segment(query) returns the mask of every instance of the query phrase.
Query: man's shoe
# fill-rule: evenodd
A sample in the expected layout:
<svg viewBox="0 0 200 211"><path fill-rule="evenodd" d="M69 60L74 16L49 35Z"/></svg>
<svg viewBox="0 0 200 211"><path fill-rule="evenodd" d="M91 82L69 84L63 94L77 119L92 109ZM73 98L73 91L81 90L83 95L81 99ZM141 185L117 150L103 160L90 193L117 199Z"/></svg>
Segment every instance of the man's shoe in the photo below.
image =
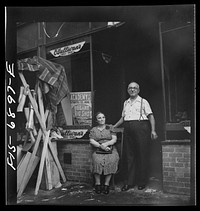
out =
<svg viewBox="0 0 200 211"><path fill-rule="evenodd" d="M138 190L142 190L146 187L144 185L142 186L138 186Z"/></svg>
<svg viewBox="0 0 200 211"><path fill-rule="evenodd" d="M121 190L122 191L126 191L130 189L132 187L128 185L124 185Z"/></svg>

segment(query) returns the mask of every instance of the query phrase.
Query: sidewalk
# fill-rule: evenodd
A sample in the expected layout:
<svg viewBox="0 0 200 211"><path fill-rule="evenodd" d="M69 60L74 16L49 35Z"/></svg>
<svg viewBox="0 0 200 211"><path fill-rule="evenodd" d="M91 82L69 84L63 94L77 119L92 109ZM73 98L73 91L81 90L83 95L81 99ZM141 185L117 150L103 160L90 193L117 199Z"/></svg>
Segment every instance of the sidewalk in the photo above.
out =
<svg viewBox="0 0 200 211"><path fill-rule="evenodd" d="M124 206L128 205L135 206L186 206L190 205L190 200L189 196L172 194L163 193L160 187L160 182L154 178L152 178L148 186L143 190L138 190L136 187L125 192L121 192L121 188L122 184L116 184L115 188L111 188L109 195L96 194L92 186L88 184L72 182L67 182L59 188L50 190L39 190L38 195L34 196L34 187L28 187L22 195L23 196L19 197L17 203L20 205L69 205L73 206L82 205L91 205L95 206L97 205L104 206L108 205L117 206Z"/></svg>

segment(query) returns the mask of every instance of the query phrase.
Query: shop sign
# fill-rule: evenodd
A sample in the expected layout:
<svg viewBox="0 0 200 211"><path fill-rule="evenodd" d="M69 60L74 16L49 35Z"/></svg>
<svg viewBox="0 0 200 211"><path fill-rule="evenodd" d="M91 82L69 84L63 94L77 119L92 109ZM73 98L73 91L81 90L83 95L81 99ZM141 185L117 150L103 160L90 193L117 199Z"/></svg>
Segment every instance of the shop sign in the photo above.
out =
<svg viewBox="0 0 200 211"><path fill-rule="evenodd" d="M55 49L50 51L53 56L56 57L63 56L67 56L79 51L80 51L83 46L85 42L85 41L82 42L70 45Z"/></svg>
<svg viewBox="0 0 200 211"><path fill-rule="evenodd" d="M70 93L70 97L72 112L74 125L87 125L91 126L92 124L92 109L91 96L91 92L72 92Z"/></svg>
<svg viewBox="0 0 200 211"><path fill-rule="evenodd" d="M88 130L89 129L67 129L66 131L65 129L64 137L68 139L72 139L81 138L85 135Z"/></svg>

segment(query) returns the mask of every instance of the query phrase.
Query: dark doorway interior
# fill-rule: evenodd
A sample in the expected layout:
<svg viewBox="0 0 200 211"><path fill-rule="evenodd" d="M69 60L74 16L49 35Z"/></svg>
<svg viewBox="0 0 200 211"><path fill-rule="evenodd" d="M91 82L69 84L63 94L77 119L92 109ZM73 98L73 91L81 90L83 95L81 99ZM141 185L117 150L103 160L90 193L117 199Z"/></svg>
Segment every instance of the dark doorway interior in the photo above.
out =
<svg viewBox="0 0 200 211"><path fill-rule="evenodd" d="M152 40L152 37L149 37L144 34L132 23L128 23L116 29L111 29L95 35L94 40L94 83L95 97L94 104L95 112L100 111L104 112L107 118L107 123L115 124L121 116L122 109L124 100L128 99L127 86L130 81L137 81L141 87L141 91L140 95L148 100L150 103L155 116L157 128L157 132L159 136L158 140L154 142L152 140L150 149L151 156L149 166L149 176L161 179L162 170L161 147L160 143L163 139L162 88L159 60L159 40ZM111 56L111 61L107 64L102 57L102 52L104 52ZM158 39L155 29L150 33L155 33L154 36ZM135 39L131 39L131 37L135 37ZM143 43L145 39L145 44Z"/></svg>

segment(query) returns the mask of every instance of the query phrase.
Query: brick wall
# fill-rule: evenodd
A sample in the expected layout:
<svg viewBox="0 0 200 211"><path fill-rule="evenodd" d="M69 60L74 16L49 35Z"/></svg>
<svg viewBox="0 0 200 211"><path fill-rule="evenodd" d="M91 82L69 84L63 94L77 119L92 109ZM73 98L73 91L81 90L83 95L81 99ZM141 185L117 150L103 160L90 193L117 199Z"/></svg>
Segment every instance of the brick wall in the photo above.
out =
<svg viewBox="0 0 200 211"><path fill-rule="evenodd" d="M191 149L189 144L191 140L185 140L185 142L180 143L176 143L174 139L173 141L173 145L170 141L166 141L162 146L163 169L163 191L173 193L181 194L190 195L190 167Z"/></svg>
<svg viewBox="0 0 200 211"><path fill-rule="evenodd" d="M67 181L73 181L90 183L92 182L91 165L91 147L88 140L71 140L65 141L61 140L63 141L58 141L57 148L58 146L58 158L60 162L66 177Z"/></svg>

